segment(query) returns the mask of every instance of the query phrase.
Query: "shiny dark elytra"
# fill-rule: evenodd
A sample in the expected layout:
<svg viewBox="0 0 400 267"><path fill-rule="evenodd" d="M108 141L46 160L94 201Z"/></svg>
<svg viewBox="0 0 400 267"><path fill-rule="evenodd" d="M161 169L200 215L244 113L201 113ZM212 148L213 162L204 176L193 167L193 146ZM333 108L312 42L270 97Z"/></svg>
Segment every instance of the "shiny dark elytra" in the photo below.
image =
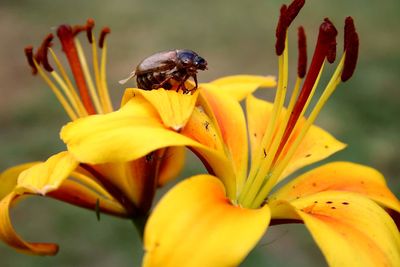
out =
<svg viewBox="0 0 400 267"><path fill-rule="evenodd" d="M207 61L203 58L193 51L184 49L180 50L173 50L160 52L146 58L137 65L136 69L127 79L120 81L121 85L136 76L137 87L146 90L151 90L161 88L169 90L173 87L173 82L178 83L176 91L182 89L185 94L197 88L198 84L196 75L198 70L207 70ZM196 87L189 89L186 88L185 83L189 78L193 78Z"/></svg>

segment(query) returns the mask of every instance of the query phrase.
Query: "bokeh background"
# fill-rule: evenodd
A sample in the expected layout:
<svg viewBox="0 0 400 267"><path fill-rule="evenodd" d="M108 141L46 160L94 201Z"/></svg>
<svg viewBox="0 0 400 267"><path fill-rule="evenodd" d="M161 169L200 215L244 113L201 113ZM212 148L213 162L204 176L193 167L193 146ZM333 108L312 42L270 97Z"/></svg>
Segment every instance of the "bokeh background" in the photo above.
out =
<svg viewBox="0 0 400 267"><path fill-rule="evenodd" d="M125 77L140 60L157 51L175 48L191 48L209 60L209 70L199 76L200 81L208 81L223 75L243 73L254 74L277 74L277 59L274 53L274 32L281 0L257 0L249 1L213 0L193 1L171 0L167 1L123 0L104 1L0 0L0 170L22 162L45 159L50 155L65 148L58 137L59 128L67 121L67 117L44 82L37 77L31 76L23 54L23 48L29 44L39 45L43 37L61 23L82 24L90 17L96 20L97 29L107 25L113 29L109 39L108 80L116 106L124 89L116 82ZM361 41L359 64L354 78L340 87L321 114L317 123L332 133L339 139L349 144L348 148L328 160L348 160L373 166L384 173L393 191L399 196L400 152L399 124L400 106L400 39L399 22L400 2L396 0L375 1L371 0L309 0L294 25L304 25L308 34L309 54L313 48L319 24L327 15L341 30L345 16L352 15L356 21ZM33 257L20 254L0 243L0 266L140 266L142 251L138 236L130 222L104 216L98 222L94 213L51 200L37 197L18 206L13 211L13 219L19 232L29 240L58 242L62 248L56 257ZM266 235L241 266L325 266L325 260L302 225L272 226ZM201 170L199 162L191 159L181 176L185 177ZM295 30L291 30L292 72L291 78L295 78ZM341 34L338 49L342 49Z"/></svg>

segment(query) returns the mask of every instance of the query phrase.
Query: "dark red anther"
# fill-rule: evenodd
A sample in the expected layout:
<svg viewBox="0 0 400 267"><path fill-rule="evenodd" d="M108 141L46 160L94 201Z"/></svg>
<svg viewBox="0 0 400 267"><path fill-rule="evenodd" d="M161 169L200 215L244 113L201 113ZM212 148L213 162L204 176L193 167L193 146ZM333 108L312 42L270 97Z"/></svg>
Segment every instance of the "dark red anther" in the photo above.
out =
<svg viewBox="0 0 400 267"><path fill-rule="evenodd" d="M35 56L36 61L43 66L46 71L52 72L54 70L53 69L49 63L48 58L48 50L52 45L52 41L54 37L53 34L48 34L43 41L37 52Z"/></svg>
<svg viewBox="0 0 400 267"><path fill-rule="evenodd" d="M354 22L351 17L347 17L345 21L344 36L344 50L346 54L344 64L343 71L340 79L344 82L348 80L353 75L357 63L359 46L359 38L355 28Z"/></svg>
<svg viewBox="0 0 400 267"><path fill-rule="evenodd" d="M299 27L298 30L298 76L299 78L303 78L305 76L307 67L307 52L306 37L305 32L303 27Z"/></svg>
<svg viewBox="0 0 400 267"><path fill-rule="evenodd" d="M32 70L32 74L34 74L34 76L37 72L38 71L34 63L33 54L33 47L31 46L29 46L24 49L24 50L28 63Z"/></svg>
<svg viewBox="0 0 400 267"><path fill-rule="evenodd" d="M95 23L93 19L89 18L87 21L86 26L86 31L87 37L89 41L89 43L92 43L93 42L92 33Z"/></svg>
<svg viewBox="0 0 400 267"><path fill-rule="evenodd" d="M280 10L280 15L277 26L276 31L276 41L275 45L276 53L279 57L283 52L285 47L285 42L287 27L286 15L287 7L286 5L282 5L282 6Z"/></svg>
<svg viewBox="0 0 400 267"><path fill-rule="evenodd" d="M276 53L279 57L282 54L285 48L285 42L287 29L288 29L290 25L296 17L305 3L305 0L294 0L289 6L283 5L280 10L280 16L278 22L278 24L276 30L276 43L275 45Z"/></svg>
<svg viewBox="0 0 400 267"><path fill-rule="evenodd" d="M110 28L106 27L102 29L100 36L99 43L99 47L102 48L103 48L105 40L106 35L110 33L111 32Z"/></svg>
<svg viewBox="0 0 400 267"><path fill-rule="evenodd" d="M334 27L332 22L327 18L325 18L325 22L329 23L328 24L328 25L332 25L333 27L332 31L335 32L332 37L328 45L327 57L327 61L332 64L335 61L336 57L336 48L337 44L336 40L337 32L336 28Z"/></svg>
<svg viewBox="0 0 400 267"><path fill-rule="evenodd" d="M59 38L62 45L63 50L66 55L72 72L84 105L89 115L90 114L94 114L96 113L92 102L86 82L85 78L74 41L74 32L72 28L68 25L60 25L57 31L57 34Z"/></svg>

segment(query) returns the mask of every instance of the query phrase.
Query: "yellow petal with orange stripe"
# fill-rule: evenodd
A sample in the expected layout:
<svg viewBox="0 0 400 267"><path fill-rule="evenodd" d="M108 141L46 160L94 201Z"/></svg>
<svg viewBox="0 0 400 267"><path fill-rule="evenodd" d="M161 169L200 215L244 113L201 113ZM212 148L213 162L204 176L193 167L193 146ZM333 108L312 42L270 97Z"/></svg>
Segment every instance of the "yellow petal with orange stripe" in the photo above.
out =
<svg viewBox="0 0 400 267"><path fill-rule="evenodd" d="M248 157L248 147L245 117L241 106L239 102L231 97L227 97L225 94L206 88L202 88L200 99L202 102L206 115L207 114L212 118L211 122L218 130L222 139L222 143L225 145L226 157L232 161L233 165L232 167L235 173L237 189L238 191L243 185L247 175Z"/></svg>
<svg viewBox="0 0 400 267"><path fill-rule="evenodd" d="M344 191L356 193L363 195L377 202L383 206L394 210L400 213L400 202L387 186L383 175L376 170L370 167L350 162L333 162L314 169L302 175L288 183L270 197L271 200L278 199L290 201L324 191Z"/></svg>
<svg viewBox="0 0 400 267"><path fill-rule="evenodd" d="M286 210L287 217L293 217L287 211L292 210L291 213L297 213L297 217L304 221L305 225L311 233L314 239L322 251L329 265L336 267L349 266L353 267L396 266L400 266L400 234L393 220L378 204L362 195L350 192L336 191L325 191L302 197L291 202L277 200L271 203L271 208L273 215L277 213L283 213L276 210Z"/></svg>

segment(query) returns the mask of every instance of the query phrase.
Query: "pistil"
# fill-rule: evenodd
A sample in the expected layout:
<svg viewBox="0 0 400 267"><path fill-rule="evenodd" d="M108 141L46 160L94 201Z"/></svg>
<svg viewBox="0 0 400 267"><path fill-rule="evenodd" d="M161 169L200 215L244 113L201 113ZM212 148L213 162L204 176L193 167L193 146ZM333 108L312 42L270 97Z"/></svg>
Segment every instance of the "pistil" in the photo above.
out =
<svg viewBox="0 0 400 267"><path fill-rule="evenodd" d="M97 113L96 112L89 94L89 91L87 86L78 54L74 41L74 33L71 27L67 25L62 25L57 29L57 34L59 38L62 45L63 50L66 55L74 77L82 100L85 107L89 115Z"/></svg>

